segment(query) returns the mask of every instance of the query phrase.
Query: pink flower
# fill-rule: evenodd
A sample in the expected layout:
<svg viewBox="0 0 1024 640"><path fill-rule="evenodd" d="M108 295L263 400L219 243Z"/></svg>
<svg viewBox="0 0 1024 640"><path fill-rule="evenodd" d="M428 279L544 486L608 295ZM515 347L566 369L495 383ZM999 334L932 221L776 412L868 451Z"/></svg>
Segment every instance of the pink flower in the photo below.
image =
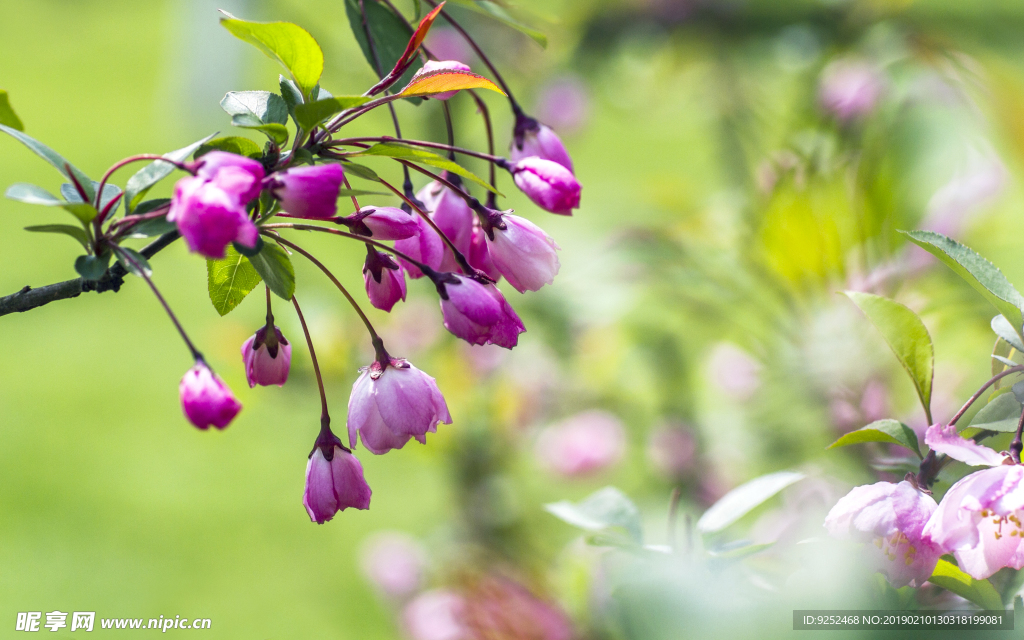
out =
<svg viewBox="0 0 1024 640"><path fill-rule="evenodd" d="M379 455L394 449L401 449L409 439L414 438L425 445L427 432L435 433L438 424L452 424L444 398L438 388L435 379L402 359L391 358L386 368L377 361L363 368L353 387L349 402L348 423L350 446L355 448L358 431L367 450Z"/></svg>
<svg viewBox="0 0 1024 640"><path fill-rule="evenodd" d="M866 115L872 111L880 98L883 88L883 80L877 67L865 61L853 59L843 59L831 63L824 70L820 81L819 98L821 105L841 121L847 121Z"/></svg>
<svg viewBox="0 0 1024 640"><path fill-rule="evenodd" d="M828 514L824 525L831 535L840 538L870 541L866 547L877 569L885 575L893 586L899 588L907 585L920 586L930 577L943 550L940 542L932 538L925 530L925 525L936 510L936 501L909 482L903 481L897 484L885 482L857 487L838 501Z"/></svg>
<svg viewBox="0 0 1024 640"><path fill-rule="evenodd" d="M470 72L471 70L469 66L456 60L439 61L431 60L426 62L420 70L412 77L413 82L420 76L433 72L449 70L454 70ZM454 96L459 91L451 91L429 96L431 98L438 100L447 100Z"/></svg>
<svg viewBox="0 0 1024 640"><path fill-rule="evenodd" d="M532 118L521 116L517 118L510 154L511 159L515 162L531 157L536 157L554 162L564 167L570 172L574 172L573 163L561 140L553 130Z"/></svg>
<svg viewBox="0 0 1024 640"><path fill-rule="evenodd" d="M197 252L209 258L224 258L226 246L233 241L248 247L255 247L258 240L258 231L246 213L246 202L241 199L248 193L252 184L257 182L253 175L233 166L229 166L219 170L212 180L205 180L201 177L183 178L176 183L167 219L175 224L192 252Z"/></svg>
<svg viewBox="0 0 1024 640"><path fill-rule="evenodd" d="M440 183L435 181L428 184L417 193L417 197L422 203L436 225L463 255L469 255L474 219L474 213L464 199L453 191ZM451 250L447 245L443 245L443 257L438 269L442 271L458 271L459 267ZM458 179L446 173L448 179Z"/></svg>
<svg viewBox="0 0 1024 640"><path fill-rule="evenodd" d="M280 201L282 210L296 217L315 219L324 219L334 217L337 212L337 198L344 179L344 171L340 164L331 163L319 165L291 168L272 175L269 190Z"/></svg>
<svg viewBox="0 0 1024 640"><path fill-rule="evenodd" d="M394 249L436 270L441 268L441 263L448 250L440 236L419 215L415 215L414 219L417 226L417 233L410 238L396 241L394 245ZM417 266L400 257L398 261L412 279L420 278L424 275Z"/></svg>
<svg viewBox="0 0 1024 640"><path fill-rule="evenodd" d="M481 226L478 220L474 220L473 228L469 252L467 259L472 267L481 271L494 281L498 281L501 277L501 274L496 267L488 249L486 233Z"/></svg>
<svg viewBox="0 0 1024 640"><path fill-rule="evenodd" d="M364 264L363 272L366 291L372 305L377 308L389 312L399 300L405 300L407 291L404 273L400 266L396 263L390 255L374 250L368 250L368 256Z"/></svg>
<svg viewBox="0 0 1024 640"><path fill-rule="evenodd" d="M363 572L376 587L388 597L403 598L410 596L418 590L422 582L426 555L422 545L409 535L396 532L377 533L365 544L361 554L361 565Z"/></svg>
<svg viewBox="0 0 1024 640"><path fill-rule="evenodd" d="M560 608L534 594L520 583L502 576L488 576L475 584L466 592L463 619L468 628L475 632L474 637L482 639L499 638L541 640L571 640L575 635L571 622Z"/></svg>
<svg viewBox="0 0 1024 640"><path fill-rule="evenodd" d="M328 444L322 446L318 444L310 456L307 466L303 503L312 521L322 524L332 519L336 513L350 507L363 510L368 509L372 492L365 480L362 465L354 455L337 445Z"/></svg>
<svg viewBox="0 0 1024 640"><path fill-rule="evenodd" d="M192 424L200 429L206 430L212 425L219 429L225 428L239 412L242 406L219 376L213 373L204 362L198 361L183 377L179 386L179 394L183 412Z"/></svg>
<svg viewBox="0 0 1024 640"><path fill-rule="evenodd" d="M551 284L560 267L556 252L560 247L540 227L525 219L515 215L505 214L500 217L504 230L497 225L492 228L492 237L486 237L488 252L496 268L518 292L537 291L545 284Z"/></svg>
<svg viewBox="0 0 1024 640"><path fill-rule="evenodd" d="M402 240L412 238L418 234L420 228L417 222L417 216L395 207L376 207L371 206L361 208L358 212L345 220L351 221L353 231L380 241ZM365 226L365 229L355 230L359 223Z"/></svg>
<svg viewBox="0 0 1024 640"><path fill-rule="evenodd" d="M492 284L483 284L474 279L454 274L448 274L448 279L438 285L445 327L452 333L472 344L494 344L510 349L517 345L519 334L526 331L523 323L499 290Z"/></svg>
<svg viewBox="0 0 1024 640"><path fill-rule="evenodd" d="M544 466L558 474L569 477L586 475L606 468L618 462L623 457L625 446L625 432L621 422L616 416L604 411L594 410L580 413L542 431L536 443L535 451L537 456Z"/></svg>
<svg viewBox="0 0 1024 640"><path fill-rule="evenodd" d="M241 155L215 150L202 155L196 162L198 177L205 181L215 180L223 169L233 169L221 175L220 187L234 196L243 206L259 196L262 186L262 181L265 174L263 166L259 161Z"/></svg>
<svg viewBox="0 0 1024 640"><path fill-rule="evenodd" d="M536 204L549 212L565 215L572 215L572 209L579 208L581 187L571 171L555 162L537 157L528 157L514 163L510 168L517 186Z"/></svg>
<svg viewBox="0 0 1024 640"><path fill-rule="evenodd" d="M709 356L707 365L708 377L720 390L733 399L742 401L749 400L761 386L761 374L762 365L748 353L744 350L727 342L720 342L714 346Z"/></svg>
<svg viewBox="0 0 1024 640"><path fill-rule="evenodd" d="M268 338L267 326L263 326L243 344L241 350L246 371L246 376L251 388L257 385L266 386L275 385L282 386L287 380L290 367L291 355L291 345L283 336L279 328L273 327L274 333Z"/></svg>
<svg viewBox="0 0 1024 640"><path fill-rule="evenodd" d="M990 468L968 474L947 491L924 531L946 550L953 553L960 568L976 579L987 578L1003 567L1024 568L1024 466L1004 463L1006 457L988 448L960 437L952 426L932 425L926 432L925 441L932 449L973 466L989 466Z"/></svg>
<svg viewBox="0 0 1024 640"><path fill-rule="evenodd" d="M475 637L464 623L465 601L463 597L453 591L438 589L423 593L410 602L403 611L402 616L403 625L411 640L474 640Z"/></svg>

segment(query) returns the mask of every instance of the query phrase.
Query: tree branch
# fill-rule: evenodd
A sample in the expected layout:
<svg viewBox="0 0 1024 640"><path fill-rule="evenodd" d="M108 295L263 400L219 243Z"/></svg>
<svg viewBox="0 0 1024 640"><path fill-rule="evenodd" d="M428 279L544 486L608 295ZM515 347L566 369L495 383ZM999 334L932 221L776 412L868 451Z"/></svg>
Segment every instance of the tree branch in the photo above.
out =
<svg viewBox="0 0 1024 640"><path fill-rule="evenodd" d="M33 289L28 286L13 294L0 298L0 316L18 312L24 312L60 300L77 297L84 292L93 291L100 293L107 291L118 292L127 272L119 262L115 262L98 281L92 281L78 278ZM161 236L140 251L146 258L150 258L180 237L177 231L171 231Z"/></svg>

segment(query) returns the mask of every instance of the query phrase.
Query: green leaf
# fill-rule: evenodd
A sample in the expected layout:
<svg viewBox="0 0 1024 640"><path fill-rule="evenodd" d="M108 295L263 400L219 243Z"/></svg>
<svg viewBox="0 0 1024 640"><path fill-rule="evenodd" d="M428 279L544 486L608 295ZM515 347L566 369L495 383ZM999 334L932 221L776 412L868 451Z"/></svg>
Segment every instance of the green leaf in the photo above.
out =
<svg viewBox="0 0 1024 640"><path fill-rule="evenodd" d="M347 189L343 188L339 190L338 198L345 198L355 196L357 197L371 195L384 196L391 195L391 193L356 189Z"/></svg>
<svg viewBox="0 0 1024 640"><path fill-rule="evenodd" d="M81 203L85 202L73 184L65 183L60 186L60 193L63 198L71 203ZM108 183L104 185L100 208L101 209L105 207L118 195L122 192L121 188L113 184ZM99 187L99 183L93 180L92 185L93 194Z"/></svg>
<svg viewBox="0 0 1024 640"><path fill-rule="evenodd" d="M197 159L211 151L217 150L257 159L261 158L263 154L259 145L247 138L236 136L228 136L213 139L199 147L194 153L193 158Z"/></svg>
<svg viewBox="0 0 1024 640"><path fill-rule="evenodd" d="M224 316L235 308L263 280L250 261L230 247L226 247L225 258L217 260L207 259L209 296L213 305L220 315Z"/></svg>
<svg viewBox="0 0 1024 640"><path fill-rule="evenodd" d="M933 574L929 579L930 582L948 590L990 611L998 611L1003 610L1003 603L997 591L988 580L977 580L966 574L955 565L944 558L940 558Z"/></svg>
<svg viewBox="0 0 1024 640"><path fill-rule="evenodd" d="M313 36L296 24L285 22L262 23L241 20L223 11L226 17L221 19L221 24L236 37L257 47L266 55L282 64L289 73L304 96L311 95L323 72L324 62L323 52Z"/></svg>
<svg viewBox="0 0 1024 640"><path fill-rule="evenodd" d="M987 405L977 412L968 426L976 429L1006 432L1015 432L1021 415L1022 405L1015 397L1013 393L1002 393L991 400Z"/></svg>
<svg viewBox="0 0 1024 640"><path fill-rule="evenodd" d="M643 537L639 510L633 502L619 490L613 487L606 487L592 494L581 502L575 504L567 501L545 504L545 510L567 523L588 531L598 531L612 527L620 527L626 530L636 544L641 544Z"/></svg>
<svg viewBox="0 0 1024 640"><path fill-rule="evenodd" d="M967 247L943 235L928 231L902 231L909 239L937 257L978 291L1008 320L1014 331L1020 335L1024 321L1021 309L1024 299L996 266Z"/></svg>
<svg viewBox="0 0 1024 640"><path fill-rule="evenodd" d="M143 255L132 249L125 247L120 247L116 253L118 262L124 267L126 271L140 277L152 275L152 269L147 259ZM121 252L128 254L127 259Z"/></svg>
<svg viewBox="0 0 1024 640"><path fill-rule="evenodd" d="M99 257L88 255L79 256L74 263L75 270L85 279L95 281L100 279L106 271L112 254L108 251Z"/></svg>
<svg viewBox="0 0 1024 640"><path fill-rule="evenodd" d="M360 164L343 160L342 164L346 172L366 180L378 182L380 181L379 176L370 168Z"/></svg>
<svg viewBox="0 0 1024 640"><path fill-rule="evenodd" d="M451 160L432 152L397 143L387 142L389 143L379 143L367 149L349 155L348 157L369 156L381 156L405 160L434 167L451 172L470 180L499 195L503 195L471 172Z"/></svg>
<svg viewBox="0 0 1024 640"><path fill-rule="evenodd" d="M516 20L501 6L487 0L449 0L452 4L468 8L478 13L492 18L526 35L538 43L541 47L546 48L548 41L544 34Z"/></svg>
<svg viewBox="0 0 1024 640"><path fill-rule="evenodd" d="M89 203L75 202L69 202L59 199L40 187L25 183L17 183L10 186L5 194L8 198L29 204L48 206L58 206L68 211L74 215L84 224L88 224L98 215L98 211Z"/></svg>
<svg viewBox="0 0 1024 640"><path fill-rule="evenodd" d="M177 229L176 224L167 220L165 216L145 221L132 227L130 233L125 237L132 238L143 238L159 236Z"/></svg>
<svg viewBox="0 0 1024 640"><path fill-rule="evenodd" d="M867 316L878 329L898 359L910 376L922 405L929 416L933 377L934 349L929 333L921 320L913 311L901 304L883 297L860 292L848 291L844 292Z"/></svg>
<svg viewBox="0 0 1024 640"><path fill-rule="evenodd" d="M306 102L306 101L296 84L291 80L279 74L279 84L281 91L281 95L288 107L289 112L294 119L295 116L295 107ZM314 101L325 100L334 97L327 91L318 85L314 89Z"/></svg>
<svg viewBox="0 0 1024 640"><path fill-rule="evenodd" d="M869 442L881 442L900 445L909 449L921 458L918 440L915 432L906 425L896 420L888 419L874 422L862 428L845 434L828 447L828 449Z"/></svg>
<svg viewBox="0 0 1024 640"><path fill-rule="evenodd" d="M1020 352L1024 352L1024 342L1007 319L1001 314L993 317L991 323L991 327L998 337L1000 337Z"/></svg>
<svg viewBox="0 0 1024 640"><path fill-rule="evenodd" d="M376 0L363 0L369 30L379 57L379 66L375 60L368 43L358 0L345 0L345 6L351 29L365 57L376 76L380 78L392 70L404 53L412 32L406 23L386 6ZM417 61L412 64L395 84L399 86L406 86L417 70L422 67L422 63ZM413 98L409 100L416 103L422 102L421 98Z"/></svg>
<svg viewBox="0 0 1024 640"><path fill-rule="evenodd" d="M704 534L721 531L782 490L805 477L803 473L791 471L781 471L756 478L730 491L707 510L697 522L697 530Z"/></svg>
<svg viewBox="0 0 1024 640"><path fill-rule="evenodd" d="M0 124L7 126L18 131L24 131L24 126L22 122L14 111L9 101L8 92L4 90L0 90Z"/></svg>
<svg viewBox="0 0 1024 640"><path fill-rule="evenodd" d="M299 126L307 132L311 131L318 125L334 115L347 109L364 104L372 98L365 96L340 96L303 104L299 104L294 107L294 115Z"/></svg>
<svg viewBox="0 0 1024 640"><path fill-rule="evenodd" d="M774 546L775 542L761 543L755 544L748 540L738 540L717 547L709 548L707 551L712 558L720 559L737 560L753 555Z"/></svg>
<svg viewBox="0 0 1024 640"><path fill-rule="evenodd" d="M149 190L157 183L171 174L176 168L173 164L158 160L141 169L128 180L125 190L125 205L127 211L134 213L135 208ZM184 162L200 147L212 139L217 134L212 134L204 138L180 149L164 154L163 157L175 162Z"/></svg>
<svg viewBox="0 0 1024 640"><path fill-rule="evenodd" d="M71 181L76 181L81 184L89 200L94 199L95 193L92 187L93 182L82 172L71 164L61 156L47 146L16 129L0 124L0 131L7 133L18 140L57 169L63 175Z"/></svg>
<svg viewBox="0 0 1024 640"><path fill-rule="evenodd" d="M286 101L279 95L265 91L233 91L227 93L220 103L222 107L232 118L232 125L249 129L257 130L266 135L279 146L286 145L289 135L286 127L289 111Z"/></svg>
<svg viewBox="0 0 1024 640"><path fill-rule="evenodd" d="M70 236L79 242L82 246L88 250L89 246L89 238L85 231L80 227L70 225L56 224L51 224L47 225L37 225L26 227L24 229L31 232L58 233Z"/></svg>
<svg viewBox="0 0 1024 640"><path fill-rule="evenodd" d="M291 300L295 287L295 278L293 266L286 252L277 244L266 242L260 254L248 259L273 293L286 300Z"/></svg>

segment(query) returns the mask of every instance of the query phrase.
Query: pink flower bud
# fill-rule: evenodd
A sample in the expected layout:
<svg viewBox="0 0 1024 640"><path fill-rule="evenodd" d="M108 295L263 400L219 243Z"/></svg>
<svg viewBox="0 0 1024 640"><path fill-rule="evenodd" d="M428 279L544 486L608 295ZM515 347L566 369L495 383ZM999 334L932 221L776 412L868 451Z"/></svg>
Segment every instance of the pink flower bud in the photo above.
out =
<svg viewBox="0 0 1024 640"><path fill-rule="evenodd" d="M260 329L243 344L241 350L247 378L251 388L257 385L266 386L275 385L282 386L287 380L289 373L292 347L275 325L273 336L269 336L265 326Z"/></svg>
<svg viewBox="0 0 1024 640"><path fill-rule="evenodd" d="M468 255L472 237L473 224L475 217L472 210L463 198L437 181L428 184L417 193L417 198L423 203L425 211L429 213L437 226L463 255ZM442 271L459 271L459 266L450 248L445 244L443 248L443 258L438 269ZM446 173L446 178L457 180L454 176Z"/></svg>
<svg viewBox="0 0 1024 640"><path fill-rule="evenodd" d="M205 181L215 180L223 169L232 169L221 176L220 188L233 194L243 206L259 196L265 172L262 164L254 159L236 154L214 150L203 155L195 162L198 167L197 176ZM250 179L246 179L246 173Z"/></svg>
<svg viewBox="0 0 1024 640"><path fill-rule="evenodd" d="M338 194L344 179L344 171L340 164L331 163L293 168L271 175L270 191L280 201L282 210L296 217L314 219L326 219L336 215Z"/></svg>
<svg viewBox="0 0 1024 640"><path fill-rule="evenodd" d="M322 524L332 519L336 513L350 507L363 510L368 509L372 492L365 480L362 465L355 456L336 445L332 447L328 444L324 446L316 446L307 465L303 503L312 521ZM327 447L327 454L322 450Z"/></svg>
<svg viewBox="0 0 1024 640"><path fill-rule="evenodd" d="M514 215L506 214L501 216L501 222L506 228L493 227L491 232L494 237L486 237L488 252L496 268L518 292L537 291L545 284L551 284L560 267L556 251L560 247L542 229L528 220Z"/></svg>
<svg viewBox="0 0 1024 640"><path fill-rule="evenodd" d="M829 64L822 73L819 90L819 99L823 108L842 121L848 121L866 115L872 111L881 96L883 88L883 81L879 71L875 66L865 61L853 59L843 59Z"/></svg>
<svg viewBox="0 0 1024 640"><path fill-rule="evenodd" d="M367 294L372 305L377 308L389 312L399 300L406 300L406 284L403 270L389 255L371 249L363 268L364 282Z"/></svg>
<svg viewBox="0 0 1024 640"><path fill-rule="evenodd" d="M417 214L413 214L418 229L416 234L409 238L395 242L394 249L436 270L441 269L441 263L447 251L442 238ZM418 267L402 258L398 258L399 262L411 278L416 279L424 275Z"/></svg>
<svg viewBox="0 0 1024 640"><path fill-rule="evenodd" d="M572 209L579 208L581 187L571 171L555 162L537 157L527 157L515 163L511 168L516 185L536 204L547 211L563 215L572 215Z"/></svg>
<svg viewBox="0 0 1024 640"><path fill-rule="evenodd" d="M399 208L391 207L376 207L371 206L361 208L359 212L349 218L361 222L374 240L383 241L403 240L416 236L419 231L419 226L417 222L418 215L407 212Z"/></svg>
<svg viewBox="0 0 1024 640"><path fill-rule="evenodd" d="M517 314L498 289L492 284L483 284L473 279L454 274L447 274L450 279L438 286L441 296L441 306L445 327L453 334L472 344L494 344L510 349L517 345L519 334L525 332L525 327Z"/></svg>
<svg viewBox="0 0 1024 640"><path fill-rule="evenodd" d="M431 60L426 62L420 70L414 75L412 80L414 81L421 76L433 72L448 70L471 71L469 66L461 62L454 60L439 61ZM454 96L459 91L451 91L429 96L428 97L438 100L447 100Z"/></svg>
<svg viewBox="0 0 1024 640"><path fill-rule="evenodd" d="M239 412L242 406L219 376L213 373L204 362L198 361L183 377L179 386L179 394L183 412L192 424L200 429L206 430L212 425L219 429L225 428Z"/></svg>
<svg viewBox="0 0 1024 640"><path fill-rule="evenodd" d="M473 229L469 253L467 257L471 266L483 272L489 277L495 281L497 281L501 278L501 274L496 267L488 249L486 233L481 226L478 220L474 220L474 224Z"/></svg>
<svg viewBox="0 0 1024 640"><path fill-rule="evenodd" d="M364 445L374 454L383 454L393 449L400 449L413 437L425 445L427 432L435 433L438 424L452 424L444 398L437 387L436 380L402 359L391 358L387 367L376 361L361 370L361 374L355 383L349 400L348 423L350 446L355 448L358 431Z"/></svg>
<svg viewBox="0 0 1024 640"><path fill-rule="evenodd" d="M377 533L365 544L361 554L361 567L364 574L386 596L399 599L411 596L419 589L422 582L426 556L424 548L417 540L406 534L397 532Z"/></svg>
<svg viewBox="0 0 1024 640"><path fill-rule="evenodd" d="M258 231L247 215L239 194L250 181L247 177L252 175L233 167L227 167L219 171L213 181L204 181L201 177L185 178L178 181L175 187L167 219L175 223L191 251L216 259L225 257L225 247L233 241L249 247L255 247L258 240Z"/></svg>
<svg viewBox="0 0 1024 640"><path fill-rule="evenodd" d="M586 475L611 466L623 457L625 446L625 431L620 420L609 412L595 410L581 413L543 430L536 443L536 455L543 465L558 474L569 477Z"/></svg>
<svg viewBox="0 0 1024 640"><path fill-rule="evenodd" d="M551 128L523 115L517 121L514 133L513 143L510 150L510 156L514 163L529 157L536 157L554 162L562 166L571 172L574 172L573 162L560 139Z"/></svg>

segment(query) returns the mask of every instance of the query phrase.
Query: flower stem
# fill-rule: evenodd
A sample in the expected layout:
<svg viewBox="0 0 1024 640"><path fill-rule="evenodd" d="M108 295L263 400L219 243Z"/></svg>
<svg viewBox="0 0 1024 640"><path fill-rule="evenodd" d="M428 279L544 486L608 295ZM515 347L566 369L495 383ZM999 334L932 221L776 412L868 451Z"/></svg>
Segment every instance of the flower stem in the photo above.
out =
<svg viewBox="0 0 1024 640"><path fill-rule="evenodd" d="M321 425L329 425L330 420L323 381L312 341L305 321L298 302L293 294L292 301L304 333L317 381L322 406Z"/></svg>
<svg viewBox="0 0 1024 640"><path fill-rule="evenodd" d="M314 225L287 223L273 223L264 225L263 224L262 229L292 229L306 231L315 231L324 232L360 241L365 243L382 249L393 254L422 269L425 265L419 261L414 259L390 246L368 237L343 231L336 229Z"/></svg>
<svg viewBox="0 0 1024 640"><path fill-rule="evenodd" d="M488 161L502 168L507 168L509 161L503 157L480 152L443 143L395 138L388 136L381 136L377 137L359 137L334 140L328 146L339 146L350 145L365 148L370 147L359 143L378 142L386 143L391 142L400 142L404 144L453 152Z"/></svg>
<svg viewBox="0 0 1024 640"><path fill-rule="evenodd" d="M95 195L94 207L100 209L102 195L105 185L114 172L122 167L134 162L148 160L158 160L166 162L173 165L177 168L192 173L183 163L169 159L161 155L149 154L142 154L126 158L116 163L108 169L101 179Z"/></svg>

